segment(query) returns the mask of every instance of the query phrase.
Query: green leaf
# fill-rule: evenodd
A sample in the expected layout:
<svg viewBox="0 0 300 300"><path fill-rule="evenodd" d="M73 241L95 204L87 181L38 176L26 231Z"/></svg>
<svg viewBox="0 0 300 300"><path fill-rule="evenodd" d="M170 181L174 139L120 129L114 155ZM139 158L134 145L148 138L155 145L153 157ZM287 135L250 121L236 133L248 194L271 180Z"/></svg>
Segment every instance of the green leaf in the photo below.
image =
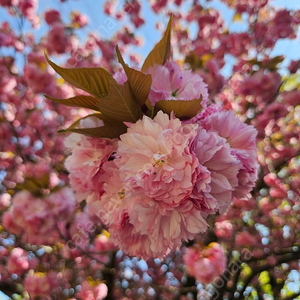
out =
<svg viewBox="0 0 300 300"><path fill-rule="evenodd" d="M152 78L150 74L145 74L141 72L131 68L127 65L125 63L123 59L119 50L118 46L116 46L116 50L119 63L121 64L127 76L129 85L132 91L137 102L142 106L144 105L148 97L150 90L152 82Z"/></svg>
<svg viewBox="0 0 300 300"><path fill-rule="evenodd" d="M150 67L154 65L155 64L163 65L171 56L171 30L172 20L172 16L171 14L169 21L166 31L162 39L160 40L149 54L146 59L141 69L143 73L144 72Z"/></svg>
<svg viewBox="0 0 300 300"><path fill-rule="evenodd" d="M72 69L60 67L54 63L48 58L46 54L45 55L47 61L56 72L63 78L72 85L85 91L99 98L103 97L107 95L110 89L110 83L109 85L111 74L103 68L72 68Z"/></svg>
<svg viewBox="0 0 300 300"><path fill-rule="evenodd" d="M98 107L102 114L111 119L122 121L135 122L142 117L142 113L141 108L137 102L135 101L134 96L130 88L128 81L123 85L120 85L111 77L110 81L111 89L108 95L100 99L99 104L98 102Z"/></svg>
<svg viewBox="0 0 300 300"><path fill-rule="evenodd" d="M81 95L66 99L61 99L50 97L52 96L45 95L46 98L58 103L68 106L75 107L82 107L98 111L99 109L97 105L97 104L100 100L92 96L82 95Z"/></svg>
<svg viewBox="0 0 300 300"><path fill-rule="evenodd" d="M188 119L193 117L202 110L202 104L201 106L202 97L202 95L199 99L189 100L162 100L156 103L155 106L155 110L156 112L160 110L164 112L169 114L173 111L176 117L179 118Z"/></svg>
<svg viewBox="0 0 300 300"><path fill-rule="evenodd" d="M58 132L61 133L72 132L82 134L89 136L103 138L119 138L119 136L127 131L127 126L122 122L107 118L107 117L101 114L91 114L74 122L69 128L61 130ZM104 125L99 127L87 128L82 128L80 124L82 120L94 117L93 118L95 117L103 121Z"/></svg>

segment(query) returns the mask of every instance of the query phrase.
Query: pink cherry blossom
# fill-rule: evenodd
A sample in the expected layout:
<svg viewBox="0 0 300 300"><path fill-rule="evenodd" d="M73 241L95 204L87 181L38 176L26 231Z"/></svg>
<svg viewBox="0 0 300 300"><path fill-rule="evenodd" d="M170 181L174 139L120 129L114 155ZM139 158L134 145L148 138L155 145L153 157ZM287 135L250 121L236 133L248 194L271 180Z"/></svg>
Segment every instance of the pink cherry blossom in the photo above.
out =
<svg viewBox="0 0 300 300"><path fill-rule="evenodd" d="M244 231L242 232L237 234L235 238L235 241L237 245L241 246L245 246L245 245L249 246L253 246L257 245L257 241L255 236L246 231Z"/></svg>
<svg viewBox="0 0 300 300"><path fill-rule="evenodd" d="M123 70L121 71L116 72L113 76L114 78L118 83L119 84L123 84L127 81L127 77L124 71Z"/></svg>
<svg viewBox="0 0 300 300"><path fill-rule="evenodd" d="M43 273L38 272L38 273L29 274L25 279L24 282L24 289L29 293L30 297L34 299L36 297L45 297L42 299L51 299L50 295L52 290L56 285L52 278L51 274Z"/></svg>
<svg viewBox="0 0 300 300"><path fill-rule="evenodd" d="M15 194L12 200L13 202L13 216L15 221L19 226L24 228L28 234L32 235L45 234L52 230L54 225L54 221L51 217L51 212L49 211L47 203L41 199L37 198L30 194L30 192L24 190Z"/></svg>
<svg viewBox="0 0 300 300"><path fill-rule="evenodd" d="M225 221L217 222L215 224L215 231L217 236L223 238L230 238L232 236L233 232L233 225L227 220L223 220Z"/></svg>
<svg viewBox="0 0 300 300"><path fill-rule="evenodd" d="M60 12L54 9L50 9L50 10L45 11L45 20L48 25L51 25L55 23L56 22L60 22L61 20Z"/></svg>
<svg viewBox="0 0 300 300"><path fill-rule="evenodd" d="M74 192L69 188L64 188L55 193L51 193L47 198L46 200L51 210L51 212L56 219L66 221L70 219L73 215L75 211L76 207Z"/></svg>
<svg viewBox="0 0 300 300"><path fill-rule="evenodd" d="M196 135L196 130L198 126L193 124L182 124L179 119L175 118L169 119L168 115L160 111L153 120L147 117L130 125L126 134L121 135L117 153L120 158L114 161L119 168L121 181L128 183L132 188L138 188L142 189L146 196L154 198L154 199L175 207L182 201L188 197L192 190L198 174L198 160L191 154L190 147L192 141Z"/></svg>
<svg viewBox="0 0 300 300"><path fill-rule="evenodd" d="M231 154L230 148L225 139L218 135L218 133L212 131L210 132L200 127L199 127L197 135L193 143L193 150L201 165L210 172L210 180L205 182L201 177L196 183L191 197L194 199L195 205L200 205L204 211L212 212L218 210L222 213L226 211L231 203L233 195L233 192L237 186L238 182L238 169L239 163L235 156Z"/></svg>
<svg viewBox="0 0 300 300"><path fill-rule="evenodd" d="M182 124L180 120L163 113L159 112L153 120L145 116L134 124L130 124L126 134L121 135L115 159L104 164L103 187L104 192L101 197L101 201L93 203L94 210L97 211L104 223L108 225L113 242L118 245L125 251L131 255L141 256L146 259L153 257L164 257L171 249L179 247L182 239L192 239L198 232L205 231L207 225L199 210L189 198L201 170L198 159L193 154L190 147L195 136L198 125L192 124Z"/></svg>
<svg viewBox="0 0 300 300"><path fill-rule="evenodd" d="M223 249L218 243L212 243L204 248L196 244L186 249L183 258L186 268L188 273L193 276L201 283L206 284L210 283L219 276L225 271L227 259Z"/></svg>
<svg viewBox="0 0 300 300"><path fill-rule="evenodd" d="M257 178L257 171L258 167L256 147L256 136L257 132L253 126L250 126L242 122L234 115L232 111L213 111L210 107L208 112L212 112L211 114L204 112L199 115L204 117L198 122L209 132L216 132L227 141L231 149L231 153L239 162L238 185L233 192L233 196L240 198L246 197L253 187Z"/></svg>
<svg viewBox="0 0 300 300"><path fill-rule="evenodd" d="M110 238L105 235L106 234L102 234L98 236L97 237L94 242L95 249L100 252L113 249L116 249L116 247L110 239Z"/></svg>
<svg viewBox="0 0 300 300"><path fill-rule="evenodd" d="M83 14L79 13L81 12L76 11L71 13L72 25L75 28L81 28L87 25L89 21L87 16Z"/></svg>
<svg viewBox="0 0 300 300"><path fill-rule="evenodd" d="M237 93L247 96L248 95L252 95L256 97L258 104L263 105L270 100L270 99L276 92L279 86L281 81L281 77L279 73L275 72L271 72L267 74L264 73L262 69L252 75L244 78L244 80L240 82L240 86L237 89Z"/></svg>
<svg viewBox="0 0 300 300"><path fill-rule="evenodd" d="M145 73L151 74L152 78L152 84L149 96L150 103L154 106L157 101L164 100L192 100L200 98L202 95L202 106L205 107L208 100L207 86L199 75L193 73L189 70L181 71L178 65L174 62L169 61L164 65L155 65L149 68Z"/></svg>
<svg viewBox="0 0 300 300"><path fill-rule="evenodd" d="M15 6L18 5L19 1L20 0L0 0L0 5L3 6L9 6L7 7L11 6Z"/></svg>
<svg viewBox="0 0 300 300"><path fill-rule="evenodd" d="M52 27L48 34L47 41L47 50L51 53L55 53L60 54L65 53L72 50L72 40L68 34L67 36L65 25L59 22L55 22L52 26Z"/></svg>
<svg viewBox="0 0 300 300"><path fill-rule="evenodd" d="M81 284L81 289L78 295L82 300L100 300L104 299L107 295L108 289L105 283L96 284L92 284L87 281L83 281Z"/></svg>
<svg viewBox="0 0 300 300"><path fill-rule="evenodd" d="M16 248L12 250L8 258L8 270L10 273L14 273L18 275L20 275L27 271L27 270L29 267L29 262L28 253L26 253L23 249L19 248Z"/></svg>
<svg viewBox="0 0 300 300"><path fill-rule="evenodd" d="M3 93L10 93L16 87L17 83L17 82L14 76L11 76L7 67L6 66L1 64L0 66L1 77L0 80L0 92ZM0 46L1 44L1 34L0 36ZM0 62L1 63L1 60Z"/></svg>
<svg viewBox="0 0 300 300"><path fill-rule="evenodd" d="M22 13L31 23L34 28L38 27L39 17L36 15L38 6L38 0L19 0L19 4L18 5Z"/></svg>
<svg viewBox="0 0 300 300"><path fill-rule="evenodd" d="M0 213L3 210L7 209L10 205L11 203L11 196L7 193L3 193L5 194L0 195Z"/></svg>
<svg viewBox="0 0 300 300"><path fill-rule="evenodd" d="M76 248L83 249L88 246L89 242L89 234L90 234L95 231L95 230L97 226L91 220L88 213L86 212L81 212L76 214L72 223L70 227L69 232L70 239L72 242L72 244L70 244L71 248Z"/></svg>
<svg viewBox="0 0 300 300"><path fill-rule="evenodd" d="M94 138L72 133L65 141L65 145L70 148L72 148L72 154L67 159L65 164L67 169L70 173L70 181L72 186L76 193L76 199L79 201L86 199L90 202L90 198L97 197L101 194L101 186L99 182L99 176L101 172L101 168L104 162L107 161L110 156L115 150L114 141L107 139Z"/></svg>
<svg viewBox="0 0 300 300"><path fill-rule="evenodd" d="M5 212L2 218L3 225L6 229L9 232L16 235L19 235L24 232L23 231L22 227L19 226L15 221L13 216L12 211L9 211Z"/></svg>

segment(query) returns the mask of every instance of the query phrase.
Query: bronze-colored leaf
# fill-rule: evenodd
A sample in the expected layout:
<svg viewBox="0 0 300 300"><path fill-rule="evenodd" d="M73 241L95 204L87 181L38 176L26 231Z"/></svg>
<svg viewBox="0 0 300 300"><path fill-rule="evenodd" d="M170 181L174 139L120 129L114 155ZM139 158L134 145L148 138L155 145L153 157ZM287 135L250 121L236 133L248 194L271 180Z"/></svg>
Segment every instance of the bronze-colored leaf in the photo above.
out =
<svg viewBox="0 0 300 300"><path fill-rule="evenodd" d="M253 66L258 66L263 69L267 69L271 71L275 71L279 68L276 66L284 60L284 56L280 55L279 55L264 61L260 61L256 59L246 60L245 63L247 63Z"/></svg>
<svg viewBox="0 0 300 300"><path fill-rule="evenodd" d="M50 97L52 96L45 95L45 97L53 101L67 106L76 107L81 107L91 109L97 111L99 111L97 104L100 100L92 96L83 95L79 95L71 98L65 99L61 99Z"/></svg>
<svg viewBox="0 0 300 300"><path fill-rule="evenodd" d="M169 21L166 31L162 39L157 43L153 49L148 55L141 69L143 71L141 72L146 72L147 69L155 64L163 65L171 56L171 32L172 16L171 14Z"/></svg>
<svg viewBox="0 0 300 300"><path fill-rule="evenodd" d="M100 98L106 96L109 92L110 88L109 79L112 75L109 72L102 68L64 68L60 67L54 63L48 58L46 54L45 55L47 61L56 72L63 78L72 85L85 91L96 97Z"/></svg>
<svg viewBox="0 0 300 300"><path fill-rule="evenodd" d="M129 85L135 98L138 103L142 106L144 105L148 97L150 90L152 82L152 78L150 74L145 74L126 65L123 59L119 50L118 46L116 46L116 51L119 63L121 64L127 76Z"/></svg>
<svg viewBox="0 0 300 300"><path fill-rule="evenodd" d="M42 196L42 192L44 188L45 189L49 188L49 183L50 181L49 174L45 174L40 177L25 177L23 183L17 183L16 187L16 190L26 190L33 194L37 196Z"/></svg>
<svg viewBox="0 0 300 300"><path fill-rule="evenodd" d="M206 66L207 62L213 58L213 54L212 53L208 53L201 56L198 55L193 52L190 53L190 54L186 56L185 61L185 62L189 64L192 71L203 68Z"/></svg>
<svg viewBox="0 0 300 300"><path fill-rule="evenodd" d="M106 126L91 128L80 128L70 129L69 131L76 133L82 134L93 137L104 138L108 138L112 139L115 138L119 138L120 135L126 132L126 126L108 126L104 125Z"/></svg>
<svg viewBox="0 0 300 300"><path fill-rule="evenodd" d="M96 114L91 114L81 118L77 120L73 123L67 128L66 129L62 129L58 130L58 133L62 133L71 132L71 129L80 128L82 128L82 121L86 119L94 118L98 118L100 121L103 116L101 113L94 113Z"/></svg>
<svg viewBox="0 0 300 300"><path fill-rule="evenodd" d="M120 85L111 77L110 83L111 87L110 91L108 95L100 99L99 104L98 102L98 107L102 114L111 119L122 121L135 122L142 117L142 113L140 105L135 101L134 96L130 88L128 81L123 85Z"/></svg>
<svg viewBox="0 0 300 300"><path fill-rule="evenodd" d="M202 104L201 106L202 97L202 95L199 99L189 100L162 100L156 103L155 106L155 110L156 112L160 110L164 112L169 114L173 111L176 117L179 118L184 119L188 119L193 117L202 110Z"/></svg>
<svg viewBox="0 0 300 300"><path fill-rule="evenodd" d="M96 114L92 114L82 118L73 123L69 128L61 130L58 132L61 133L72 132L82 134L89 136L103 138L117 138L122 134L126 132L127 128L127 126L122 122L108 118L102 114L98 113ZM83 120L89 119L90 118L97 118L103 121L104 125L99 127L83 128L81 124Z"/></svg>

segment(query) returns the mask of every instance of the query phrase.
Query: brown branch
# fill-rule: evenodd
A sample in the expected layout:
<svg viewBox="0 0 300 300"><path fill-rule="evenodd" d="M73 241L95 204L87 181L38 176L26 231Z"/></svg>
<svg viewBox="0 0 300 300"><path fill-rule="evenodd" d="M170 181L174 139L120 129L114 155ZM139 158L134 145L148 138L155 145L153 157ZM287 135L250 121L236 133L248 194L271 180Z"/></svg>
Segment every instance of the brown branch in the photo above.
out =
<svg viewBox="0 0 300 300"><path fill-rule="evenodd" d="M13 294L18 294L17 288L16 284L5 282L1 282L0 280L0 291L3 292L3 293L11 298L12 298Z"/></svg>
<svg viewBox="0 0 300 300"><path fill-rule="evenodd" d="M151 286L155 289L161 290L162 291L166 291L171 293L178 292L182 294L186 294L190 292L193 293L197 293L197 289L196 286L182 287L167 286L154 284L155 283L151 283Z"/></svg>
<svg viewBox="0 0 300 300"><path fill-rule="evenodd" d="M110 263L108 264L106 269L109 270L110 268L110 271L106 272L102 272L103 276L103 278L106 284L108 289L108 293L105 299L106 300L113 300L115 299L114 294L115 276L116 253L115 251L113 254L112 252L110 259Z"/></svg>

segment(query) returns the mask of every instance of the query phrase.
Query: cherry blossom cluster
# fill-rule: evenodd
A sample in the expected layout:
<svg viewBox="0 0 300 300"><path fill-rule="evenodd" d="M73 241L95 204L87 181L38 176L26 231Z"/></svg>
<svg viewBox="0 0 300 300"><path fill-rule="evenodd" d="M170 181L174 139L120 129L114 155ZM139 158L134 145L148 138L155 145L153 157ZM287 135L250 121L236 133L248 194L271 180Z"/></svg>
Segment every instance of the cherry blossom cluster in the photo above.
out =
<svg viewBox="0 0 300 300"><path fill-rule="evenodd" d="M53 244L60 240L58 228L56 227L58 223L61 227L68 222L74 213L76 204L73 193L70 188L65 188L55 193L51 193L48 197L36 197L26 190L16 193L12 199L13 205L12 210L5 213L3 217L3 225L12 233L16 235L21 235L23 240L38 245L49 244Z"/></svg>
<svg viewBox="0 0 300 300"><path fill-rule="evenodd" d="M188 70L182 72L176 63L169 61L165 64L151 66L146 73L152 74L152 83L148 101L153 105L162 99L175 100L187 100L194 99L201 94L203 110L193 118L181 120L172 113L169 115L160 110L153 119L145 115L135 123L127 123L127 132L121 135L119 139L107 139L71 134L66 141L66 146L72 149L72 154L66 159L66 167L70 173L71 186L76 192L77 201L86 200L90 211L94 212L108 228L113 242L130 255L142 257L146 259L165 256L173 249L178 249L183 241L192 240L197 233L205 232L207 228L206 216L218 212L223 213L227 211L234 197L241 199L246 198L254 185L257 176L256 131L253 127L243 123L230 111L226 111L215 105L208 105L208 95L207 88L200 76ZM127 79L125 73L118 73L114 76L119 83L124 83Z"/></svg>
<svg viewBox="0 0 300 300"><path fill-rule="evenodd" d="M206 284L211 283L225 271L227 263L227 259L225 253L220 244L216 243L211 243L205 247L196 244L191 247L187 248L183 255L183 259L188 273L196 278L200 282Z"/></svg>
<svg viewBox="0 0 300 300"><path fill-rule="evenodd" d="M215 10L214 1L154 0L148 1L106 1L103 8L108 17L88 21L85 15L74 11L68 17L66 13L69 4L72 8L85 3L61 0L62 9L52 9L51 2L43 13L43 2L36 0L0 0L0 14L4 17L0 25L0 135L1 139L0 154L0 290L11 298L16 297L38 299L101 299L105 294L116 299L158 299L197 299L235 298L240 300L249 297L285 299L298 297L288 288L299 283L294 275L299 268L300 210L299 202L300 194L299 142L300 126L299 57L296 50L298 45L292 40L299 37L299 7L281 8L269 0L222 0L234 16L229 24L220 10ZM136 52L143 39L137 35L148 33L147 14L157 14L155 28L162 31L164 22L173 10L172 49L174 57L200 77L187 77L188 73L182 72L182 84L177 80L161 81L159 75L169 77L178 66L169 61L162 66L148 68L153 80L148 100L156 106L161 97L177 100L189 99L200 94L191 92L187 97L187 90L201 90L203 111L193 120L175 117L183 124L195 124L209 131L203 114L236 112L241 120L257 129L258 159L260 166L256 185L247 201L239 199L236 188L229 210L214 215L203 207L198 208L209 227L204 233L197 234L187 245L199 255L192 261L198 266L205 263L209 273L213 266L212 255L204 257L206 246L213 241L222 245L228 257L226 272L213 282L215 295L211 295L211 285L205 285L205 277L199 277L200 269L195 270L199 284L194 279L188 264L183 262L183 250L171 251L163 260L149 259L146 264L135 257L129 258L111 242L118 240L109 221L104 225L111 233L111 238L100 223L104 221L101 203L109 203L108 208L115 207L108 200L114 179L107 179L116 169L120 139L112 140L75 135L65 144L78 153L86 153L87 164L72 164L73 154L67 160L66 166L72 168L70 178L79 203L75 203L73 192L63 187L69 185L64 163L66 156L64 144L65 135L57 135L57 128L68 127L77 119L84 117L89 111L61 105L44 99L43 94L61 98L69 98L83 93L56 76L44 57L44 51L62 63L68 57L64 67L103 67L112 74L116 69L115 44L137 70L142 57ZM145 203L136 198L130 202L122 189L116 199L125 199L124 208L132 218L142 211L142 219L149 210L144 210ZM141 222L136 218L137 235L148 234L153 241L156 232L150 224L141 229ZM131 181L126 188L131 187L134 193L141 193L145 187ZM83 172L91 165L89 176L83 178L73 174ZM123 72L115 76L119 83L125 83L127 79ZM40 187L45 174L49 174L49 185ZM291 47L283 48L276 42L286 39ZM160 220L166 206L162 198L159 214ZM40 26L47 31L43 36L35 30ZM94 2L91 7L99 11L101 4ZM119 176L115 176L116 192L119 187ZM97 150L107 144L108 153ZM153 120L154 115L148 114L150 124L156 124ZM252 179L246 176L243 189ZM117 217L122 213L122 208L116 207ZM158 203L151 194L151 203ZM226 67L233 63L232 72ZM83 182L76 191L77 182ZM171 122L169 112L165 117ZM129 127L124 133L129 137ZM265 284L266 274L270 284ZM168 205L166 213L172 211ZM187 158L184 151L183 160Z"/></svg>

